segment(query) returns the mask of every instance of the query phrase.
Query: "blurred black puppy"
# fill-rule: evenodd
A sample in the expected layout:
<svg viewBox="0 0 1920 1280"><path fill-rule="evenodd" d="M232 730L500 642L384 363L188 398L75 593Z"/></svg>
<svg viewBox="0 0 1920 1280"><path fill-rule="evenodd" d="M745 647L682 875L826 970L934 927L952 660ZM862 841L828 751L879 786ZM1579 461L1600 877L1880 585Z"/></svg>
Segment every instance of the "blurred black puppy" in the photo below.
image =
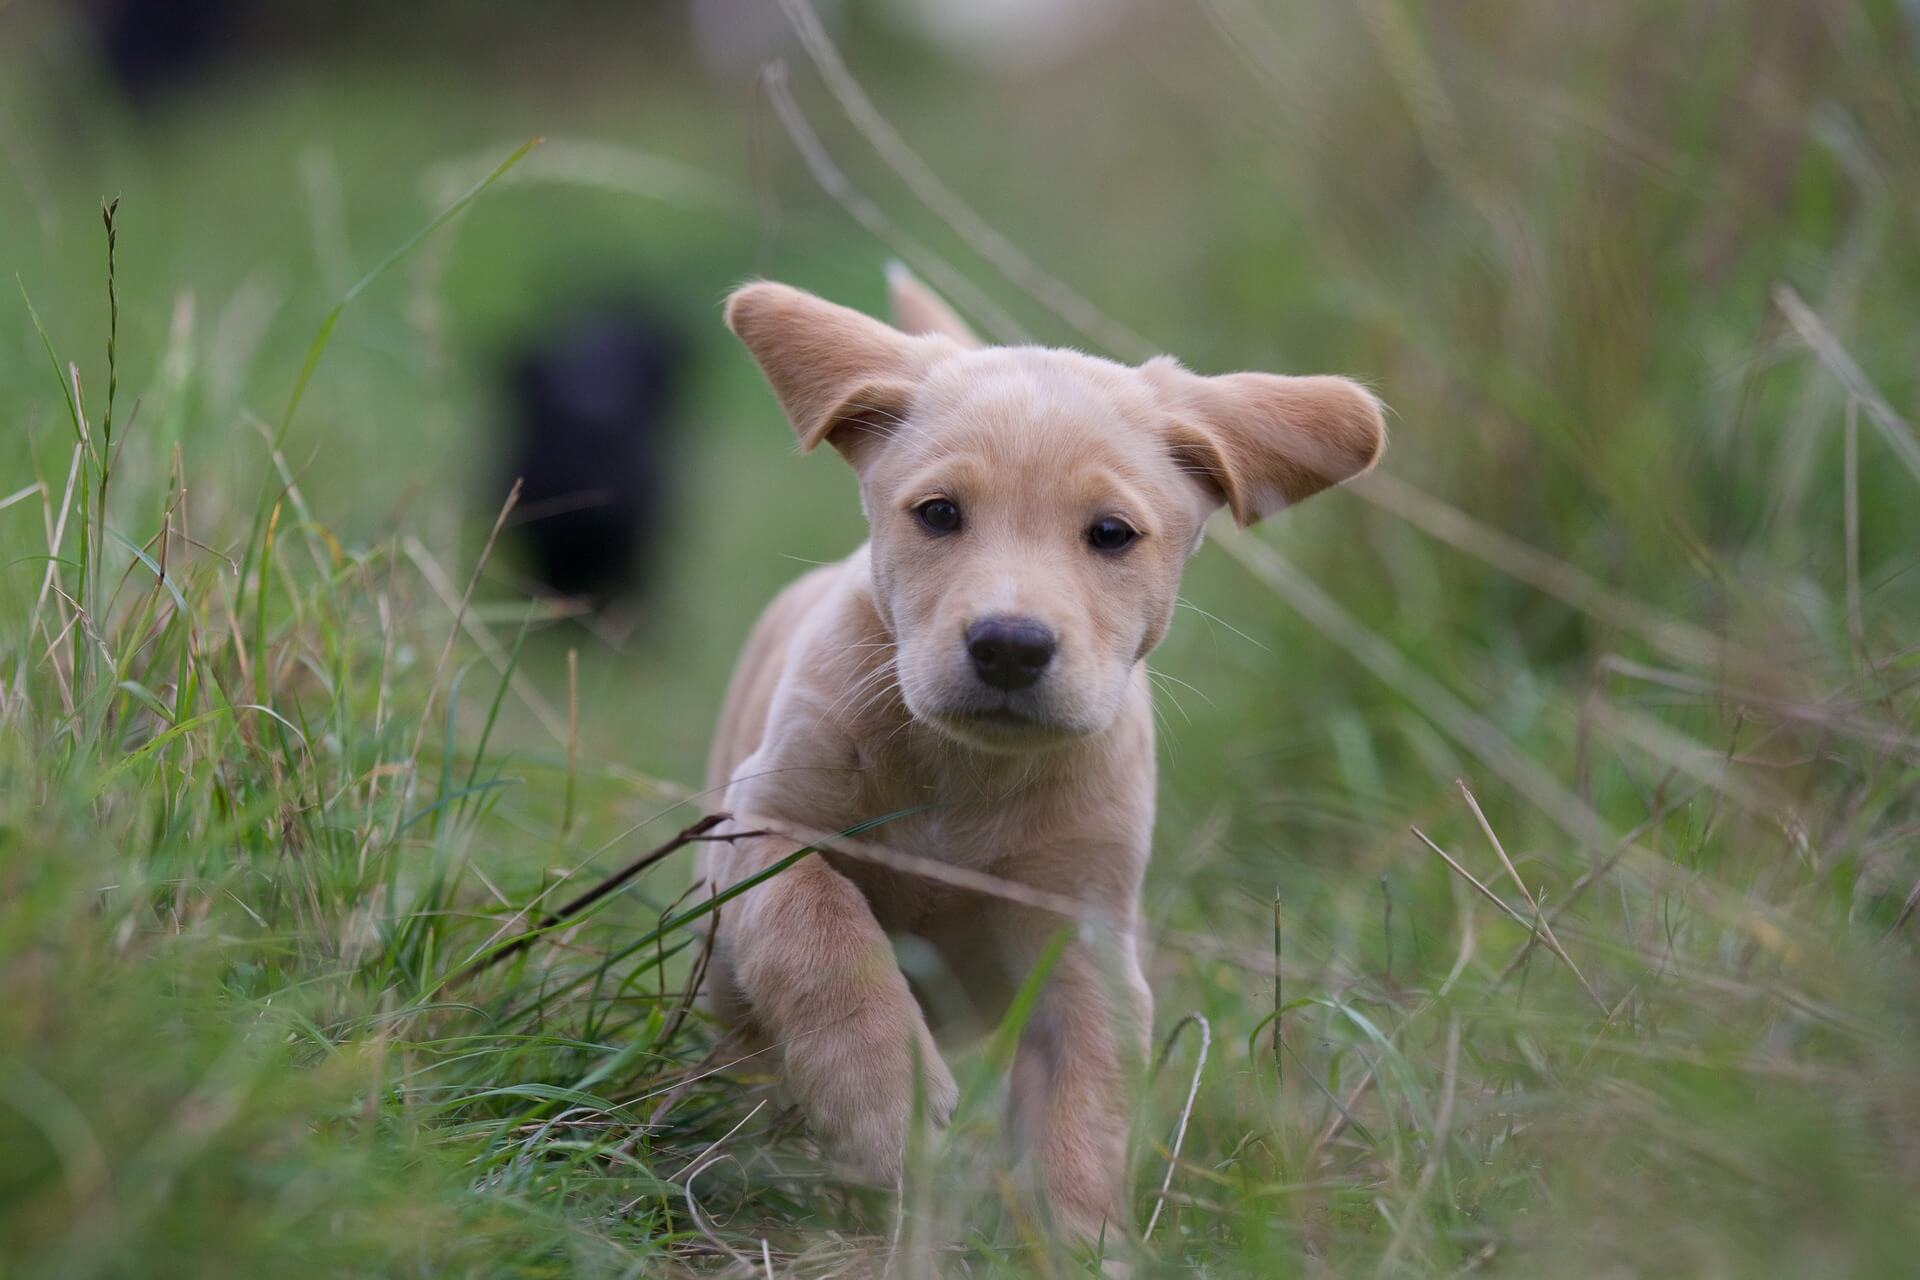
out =
<svg viewBox="0 0 1920 1280"><path fill-rule="evenodd" d="M171 88L191 83L236 42L246 7L235 0L90 0L83 10L91 24L106 65L127 94L137 101L146 101Z"/></svg>
<svg viewBox="0 0 1920 1280"><path fill-rule="evenodd" d="M651 547L661 532L671 466L671 415L685 360L685 341L662 324L629 306L580 311L510 360L510 405L498 492L502 499L516 476L524 486L511 524L531 572L547 590L599 609L635 599L645 590Z"/></svg>

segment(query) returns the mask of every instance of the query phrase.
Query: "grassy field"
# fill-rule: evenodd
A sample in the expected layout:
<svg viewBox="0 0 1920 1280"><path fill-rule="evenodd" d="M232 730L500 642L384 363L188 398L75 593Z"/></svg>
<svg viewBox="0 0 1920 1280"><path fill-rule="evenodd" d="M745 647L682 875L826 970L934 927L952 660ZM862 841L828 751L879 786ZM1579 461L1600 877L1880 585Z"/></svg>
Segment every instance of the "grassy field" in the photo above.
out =
<svg viewBox="0 0 1920 1280"><path fill-rule="evenodd" d="M1137 1230L1110 1246L1142 1275L1902 1276L1920 1247L1920 375L1920 19L1901 3L1274 6L1212 0L1142 8L1045 70L994 73L934 54L859 5L839 47L791 46L784 80L700 75L665 16L513 19L254 67L205 95L136 114L92 78L57 7L0 5L0 266L18 277L0 313L0 1276L859 1274L1073 1275L1088 1261L1016 1231L1000 1202L992 1055L963 1056L982 1097L916 1165L903 1205L835 1181L758 1064L710 1064L714 1033L681 998L702 937L682 850L511 955L502 944L703 814L699 760L736 645L773 589L861 536L851 483L828 457L803 459L717 313L730 283L764 273L873 309L888 255L968 285L955 299L988 329L1133 358L1166 348L1197 368L1345 372L1368 380L1395 411L1383 473L1241 537L1220 529L1190 569L1181 618L1162 651L1163 787L1148 910L1164 1061L1136 1107ZM638 280L700 340L661 591L630 636L556 620L515 591L511 557L487 551L491 355L585 281Z"/></svg>

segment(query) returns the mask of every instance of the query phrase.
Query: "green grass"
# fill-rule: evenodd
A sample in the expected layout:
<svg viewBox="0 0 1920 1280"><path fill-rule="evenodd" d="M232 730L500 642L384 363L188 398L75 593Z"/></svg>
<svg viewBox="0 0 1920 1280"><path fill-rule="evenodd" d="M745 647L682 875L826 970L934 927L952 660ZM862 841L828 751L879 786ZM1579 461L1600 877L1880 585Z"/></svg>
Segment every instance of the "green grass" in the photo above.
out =
<svg viewBox="0 0 1920 1280"><path fill-rule="evenodd" d="M1386 475L1202 551L1164 650L1162 812L1146 902L1165 1061L1136 1106L1136 1229L1151 1218L1190 1090L1194 1101L1151 1240L1111 1242L1147 1275L1906 1275L1920 1243L1920 921L1908 917L1920 871L1920 477L1911 464L1920 399L1920 35L1895 4L1501 9L1383 3L1285 13L1226 0L1123 24L1060 69L996 82L862 20L844 46L865 91L951 190L1105 317L1095 332L877 156L796 51L793 103L894 235L930 246L1036 336L1093 347L1133 329L1202 368L1328 369L1366 376L1396 411ZM30 300L0 307L0 1274L842 1274L897 1249L901 1271L1066 1276L1083 1261L1019 1232L1000 1201L994 1044L959 1057L969 1100L948 1136L918 1156L905 1208L832 1179L758 1062L709 1070L714 1033L681 997L700 950L683 849L495 964L473 964L699 816L704 742L737 641L778 583L858 539L851 486L828 459L795 459L770 401L717 323L726 285L765 272L875 307L885 248L822 196L760 98L672 67L634 78L632 51L677 38L656 23L520 37L527 60L470 89L393 49L234 81L211 100L132 120L77 68L58 16L28 11L0 62L0 261ZM485 357L581 279L642 278L702 336L671 554L653 612L621 642L526 606L473 485L492 395ZM398 262L367 272L536 133L551 139Z"/></svg>

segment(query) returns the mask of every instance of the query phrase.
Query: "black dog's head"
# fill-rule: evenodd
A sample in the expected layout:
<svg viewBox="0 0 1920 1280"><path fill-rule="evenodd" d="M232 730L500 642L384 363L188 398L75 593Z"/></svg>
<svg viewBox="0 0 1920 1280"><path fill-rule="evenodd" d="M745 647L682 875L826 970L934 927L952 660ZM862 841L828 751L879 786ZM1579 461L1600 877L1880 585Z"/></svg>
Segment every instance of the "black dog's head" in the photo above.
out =
<svg viewBox="0 0 1920 1280"><path fill-rule="evenodd" d="M189 86L238 42L245 24L246 6L233 0L93 0L81 10L89 20L102 57L112 76L131 98L144 103L171 89Z"/></svg>
<svg viewBox="0 0 1920 1280"><path fill-rule="evenodd" d="M513 523L534 575L551 591L601 607L643 589L649 544L656 537L668 488L670 417L684 362L683 341L659 322L627 306L579 311L512 357L504 481L522 480L522 492Z"/></svg>

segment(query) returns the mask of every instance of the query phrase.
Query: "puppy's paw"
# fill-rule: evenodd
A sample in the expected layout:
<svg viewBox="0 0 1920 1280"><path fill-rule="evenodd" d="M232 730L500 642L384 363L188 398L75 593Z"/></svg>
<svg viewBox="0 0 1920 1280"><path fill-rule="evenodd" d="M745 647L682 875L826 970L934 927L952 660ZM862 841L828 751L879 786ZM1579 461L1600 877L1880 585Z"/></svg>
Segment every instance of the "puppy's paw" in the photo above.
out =
<svg viewBox="0 0 1920 1280"><path fill-rule="evenodd" d="M933 1040L931 1034L922 1027L919 1034L919 1059L921 1067L921 1086L924 1092L923 1113L936 1128L945 1129L952 1120L958 1105L960 1094L959 1087Z"/></svg>
<svg viewBox="0 0 1920 1280"><path fill-rule="evenodd" d="M918 1061L921 1114L935 1126L945 1127L958 1105L959 1088L915 1008L910 1017L858 1018L787 1047L788 1074L810 1122L833 1156L856 1172L863 1180L888 1187L901 1179L907 1135L915 1117L915 1065Z"/></svg>

